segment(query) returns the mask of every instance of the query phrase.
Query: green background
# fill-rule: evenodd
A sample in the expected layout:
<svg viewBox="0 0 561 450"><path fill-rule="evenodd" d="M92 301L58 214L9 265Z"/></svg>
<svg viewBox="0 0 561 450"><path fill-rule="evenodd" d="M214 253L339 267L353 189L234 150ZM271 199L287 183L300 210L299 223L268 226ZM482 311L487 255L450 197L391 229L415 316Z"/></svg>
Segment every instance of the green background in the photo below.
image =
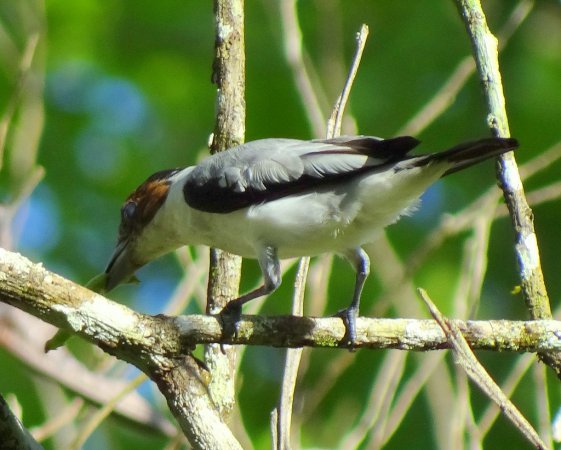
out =
<svg viewBox="0 0 561 450"><path fill-rule="evenodd" d="M22 53L31 30L38 26L45 29L35 56L44 63L44 125L37 158L46 175L13 219L12 249L81 284L103 269L115 243L120 205L129 192L154 171L192 164L207 152L207 143L214 124L215 87L210 82L214 37L212 2L176 0L148 1L45 0L0 0L0 24L17 51ZM355 47L354 36L363 22L370 26L370 36L348 106L362 134L392 137L439 89L462 58L470 54L469 41L453 2L427 0L379 2L359 1L305 1L299 5L304 44L325 95L324 113L328 113L338 94ZM556 1L540 1L503 51L500 59L511 132L522 144L516 157L522 164L558 142L561 136L561 6ZM282 33L276 1L246 1L247 108L246 141L266 137L315 138L282 50ZM304 447L332 448L361 411L384 352L360 351L352 355L354 361L302 425L301 438ZM420 212L389 229L389 239L403 259L419 245L443 213L458 211L494 183L493 165L489 163L436 184L427 194ZM239 382L239 410L256 449L269 447L269 414L278 397L283 350L252 347L245 352ZM486 277L477 318L527 318L523 300L509 293L518 282L510 221L502 218L493 224ZM418 136L423 142L420 151L441 150L462 141L488 135L485 105L478 80L472 76L448 110ZM118 289L110 296L143 312L158 314L182 272L172 254L144 268L139 274L142 284ZM415 284L425 287L446 313L461 269L459 260L467 233L446 243L414 277ZM31 427L44 422L48 408L38 398L37 378L5 350L0 350L0 392L16 394L23 407L25 425ZM561 289L559 260L561 210L557 201L537 205L534 210L543 268L554 309ZM112 417L92 437L85 448L164 448L166 439L151 431L142 430ZM426 393L417 398L388 448L434 448L436 444L427 413ZM27 174L14 154L14 131L10 131L0 179L0 200L6 204L14 198ZM345 263L336 259L329 284L329 314L347 304L354 276ZM297 394L322 382L338 351L314 350ZM6 46L0 48L4 69L0 73L0 106L4 111L15 88L17 63ZM486 448L504 448L505 441L519 449L527 446L517 431L501 418L485 441ZM264 304L263 313L287 313L294 269L287 274L282 288ZM515 362L515 355L482 353L482 360L498 380L504 379ZM514 2L486 1L484 5L492 31L499 29L513 9ZM513 396L527 417L536 422L530 374ZM560 165L556 162L526 183L529 191L556 182ZM255 262L244 264L242 291L256 284L259 274ZM380 288L373 259L373 275L366 286L365 305L375 302ZM555 412L560 400L558 383L551 377L551 412ZM474 387L473 402L476 418L487 401ZM149 386L140 390L166 414L165 408ZM25 117L15 112L13 128L25 125ZM199 311L194 304L187 311Z"/></svg>

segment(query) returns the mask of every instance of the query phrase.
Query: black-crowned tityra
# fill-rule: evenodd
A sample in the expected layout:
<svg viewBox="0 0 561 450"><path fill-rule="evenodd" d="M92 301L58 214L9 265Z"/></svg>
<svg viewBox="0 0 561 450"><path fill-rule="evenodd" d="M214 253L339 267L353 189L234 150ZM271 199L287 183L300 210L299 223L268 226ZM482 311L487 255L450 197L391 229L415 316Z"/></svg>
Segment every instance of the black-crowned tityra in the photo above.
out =
<svg viewBox="0 0 561 450"><path fill-rule="evenodd" d="M357 337L355 324L362 289L369 272L369 258L361 246L374 240L381 230L415 209L422 193L439 178L516 148L517 140L507 138L487 138L458 145L445 151L415 156L408 154L420 141L408 136L386 139L364 136L345 136L326 140L267 139L250 142L211 156L195 166L161 171L152 175L129 196L121 210L121 221L116 249L106 269L106 290L129 280L135 271L150 261L183 245L207 245L249 258L257 258L264 277L264 285L230 302L224 311L239 316L242 305L248 301L273 292L281 283L279 259L316 255L331 252L343 255L356 269L356 282L349 307L340 313L347 330L345 342L352 345Z"/></svg>

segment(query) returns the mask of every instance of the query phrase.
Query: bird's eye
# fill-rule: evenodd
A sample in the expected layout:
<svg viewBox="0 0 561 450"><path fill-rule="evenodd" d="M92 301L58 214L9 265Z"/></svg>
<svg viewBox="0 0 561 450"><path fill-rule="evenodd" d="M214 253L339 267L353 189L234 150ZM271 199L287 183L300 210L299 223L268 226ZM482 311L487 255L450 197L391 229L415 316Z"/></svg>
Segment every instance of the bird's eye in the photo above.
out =
<svg viewBox="0 0 561 450"><path fill-rule="evenodd" d="M136 209L136 203L131 201L129 201L122 207L121 212L121 217L122 221L128 223L132 221L133 221L134 216Z"/></svg>

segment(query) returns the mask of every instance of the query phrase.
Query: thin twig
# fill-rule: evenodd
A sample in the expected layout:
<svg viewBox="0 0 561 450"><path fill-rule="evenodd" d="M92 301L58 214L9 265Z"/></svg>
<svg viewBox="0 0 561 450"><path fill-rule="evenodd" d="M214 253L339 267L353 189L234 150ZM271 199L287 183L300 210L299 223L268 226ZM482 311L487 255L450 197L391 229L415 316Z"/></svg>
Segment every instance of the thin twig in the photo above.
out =
<svg viewBox="0 0 561 450"><path fill-rule="evenodd" d="M12 92L5 110L0 121L0 170L2 169L3 163L3 157L6 143L6 139L11 121L16 111L21 98L22 92L24 92L35 54L35 53L40 36L40 32L36 32L29 37L24 50L20 63L18 77L15 88Z"/></svg>
<svg viewBox="0 0 561 450"><path fill-rule="evenodd" d="M462 367L475 384L490 398L497 403L506 416L536 448L541 449L547 448L531 425L513 404L480 364L463 335L461 331L454 322L443 316L424 290L419 289L418 292L430 311L432 315L445 333L452 348L456 363Z"/></svg>
<svg viewBox="0 0 561 450"><path fill-rule="evenodd" d="M303 40L298 18L296 0L279 2L281 22L283 30L284 49L285 57L291 67L296 86L303 100L309 121L312 126L315 135L320 135L325 120L303 58ZM291 448L290 440L293 402L298 370L302 355L302 348L298 349L287 349L280 394L279 402L271 416L273 445L274 450L287 450ZM299 260L292 303L293 314L302 316L303 312L303 304L307 274L309 269L310 257Z"/></svg>
<svg viewBox="0 0 561 450"><path fill-rule="evenodd" d="M121 390L116 396L108 401L94 414L80 430L80 431L68 448L68 450L78 450L82 448L86 441L97 428L113 411L118 403L127 395L147 380L146 375L141 373L128 383L125 389Z"/></svg>
<svg viewBox="0 0 561 450"><path fill-rule="evenodd" d="M296 0L286 0L279 2L280 16L283 33L283 46L285 57L292 71L295 84L301 97L308 120L312 127L313 132L315 136L319 136L323 133L325 121L325 117L323 113L306 64L305 62L302 36L297 13Z"/></svg>
<svg viewBox="0 0 561 450"><path fill-rule="evenodd" d="M279 405L276 409L277 424L276 433L272 433L276 438L276 448L279 450L287 450L291 449L290 438L291 420L295 388L296 386L297 376L303 348L297 348L295 349L287 349L283 375ZM303 316L303 305L307 275L310 257L300 258L296 279L293 299L292 314L295 316Z"/></svg>
<svg viewBox="0 0 561 450"><path fill-rule="evenodd" d="M337 100L329 120L326 135L329 138L339 136L341 132L341 125L346 103L347 103L351 89L359 67L361 59L369 32L369 27L365 24L363 24L356 37L357 45L355 53L348 76L343 89Z"/></svg>
<svg viewBox="0 0 561 450"><path fill-rule="evenodd" d="M293 399L298 369L302 354L302 349L287 351L280 401L276 412L272 418L272 423L276 424L275 437L276 445L279 450L290 449L290 425ZM300 87L300 91L307 96L313 96L313 90L306 80L309 82L302 58L302 41L297 18L295 2L282 2L281 7L285 32L286 52L295 73L296 80ZM368 29L367 25L362 25L361 29L357 36L357 48L344 87L338 99L328 122L326 136L332 139L340 134L342 120L348 99L360 62L368 34ZM304 290L310 261L310 257L301 259L297 273L295 293L293 299L293 315L299 315L303 314L303 304ZM311 118L315 117L312 107Z"/></svg>
<svg viewBox="0 0 561 450"><path fill-rule="evenodd" d="M408 135L417 135L429 126L439 116L452 105L457 95L475 70L475 63L471 57L466 57L460 61L450 76L442 85L439 91L421 109L396 133L399 135L403 134ZM534 7L534 0L523 0L516 6L499 33L500 49L504 48L512 35L524 21Z"/></svg>

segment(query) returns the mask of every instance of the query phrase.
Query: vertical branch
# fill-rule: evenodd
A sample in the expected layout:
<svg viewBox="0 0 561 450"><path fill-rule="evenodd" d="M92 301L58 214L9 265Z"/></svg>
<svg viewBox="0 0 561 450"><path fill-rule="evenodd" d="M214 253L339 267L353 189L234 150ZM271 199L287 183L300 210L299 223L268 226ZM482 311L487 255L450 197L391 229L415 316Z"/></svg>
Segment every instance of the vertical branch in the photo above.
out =
<svg viewBox="0 0 561 450"><path fill-rule="evenodd" d="M513 224L515 235L515 251L520 273L522 292L532 319L546 319L552 317L548 296L543 277L537 241L533 223L533 214L527 202L516 162L511 152L498 158L497 175ZM490 32L479 0L456 0L457 6L464 22L471 41L473 51L489 112L487 122L494 136L509 136L510 132L506 112L498 60L498 47L497 40ZM561 354L540 354L540 359L552 367L561 378Z"/></svg>
<svg viewBox="0 0 561 450"><path fill-rule="evenodd" d="M244 0L215 0L214 4L216 33L215 42L215 56L213 64L212 82L217 85L217 106L216 121L211 146L211 153L215 153L242 143L245 135L245 75L244 4Z"/></svg>
<svg viewBox="0 0 561 450"><path fill-rule="evenodd" d="M283 376L283 380L279 404L272 414L273 448L279 450L290 449L290 435L292 408L297 375L303 349L287 349L287 353ZM363 24L360 31L357 35L357 48L343 89L337 100L327 125L326 138L333 138L340 134L342 119L355 76L356 76L368 34L368 26ZM309 256L300 260L296 280L292 311L293 315L302 315L306 280L310 261ZM284 25L285 33L291 31L296 35L291 38L285 36L285 40L298 47L292 50L294 54L301 55L301 35L299 31L295 5L294 1L290 6L287 1L286 4L292 15L286 16ZM299 70L297 66L303 65L303 60L293 60L292 64L298 81L303 76L307 79L303 70ZM300 91L306 96L306 92L314 92L302 88L303 83L299 82Z"/></svg>
<svg viewBox="0 0 561 450"><path fill-rule="evenodd" d="M279 7L283 36L285 57L291 68L297 88L302 98L308 118L315 136L321 134L325 120L319 101L304 60L304 52L302 42L302 35L298 19L296 0L279 2ZM271 425L273 450L285 450L291 448L290 440L294 391L295 391L298 372L304 349L286 349L286 358L283 372L280 396L278 404L271 414ZM292 302L292 314L301 316L303 312L303 304L307 277L310 261L309 256L300 259L296 276L295 285Z"/></svg>
<svg viewBox="0 0 561 450"><path fill-rule="evenodd" d="M245 135L245 60L244 37L244 0L214 0L216 36L212 80L217 86L217 107L216 122L211 144L211 153L215 153L242 143ZM238 296L238 291L241 267L241 257L232 255L217 249L211 249L208 291L207 313L217 313L232 299ZM234 405L234 386L235 350L231 348L221 349L218 344L206 346L205 353L206 363L212 374L209 386L209 392L221 415L228 416Z"/></svg>
<svg viewBox="0 0 561 450"><path fill-rule="evenodd" d="M177 360L161 361L166 367L162 369L158 369L150 373L150 378L155 381L160 391L166 398L168 406L194 450L242 450L241 446L225 423L218 414L215 404L209 395L210 380L206 370L201 369L200 365L191 355L187 355L183 360Z"/></svg>
<svg viewBox="0 0 561 450"><path fill-rule="evenodd" d="M273 448L277 450L288 450L291 448L290 441L293 401L299 367L303 350L303 348L286 349L286 360L284 368L279 404L273 412L273 422L274 426L273 431L274 444ZM295 288L293 297L292 314L298 316L303 316L303 303L307 276L310 260L309 256L300 259L295 282Z"/></svg>

